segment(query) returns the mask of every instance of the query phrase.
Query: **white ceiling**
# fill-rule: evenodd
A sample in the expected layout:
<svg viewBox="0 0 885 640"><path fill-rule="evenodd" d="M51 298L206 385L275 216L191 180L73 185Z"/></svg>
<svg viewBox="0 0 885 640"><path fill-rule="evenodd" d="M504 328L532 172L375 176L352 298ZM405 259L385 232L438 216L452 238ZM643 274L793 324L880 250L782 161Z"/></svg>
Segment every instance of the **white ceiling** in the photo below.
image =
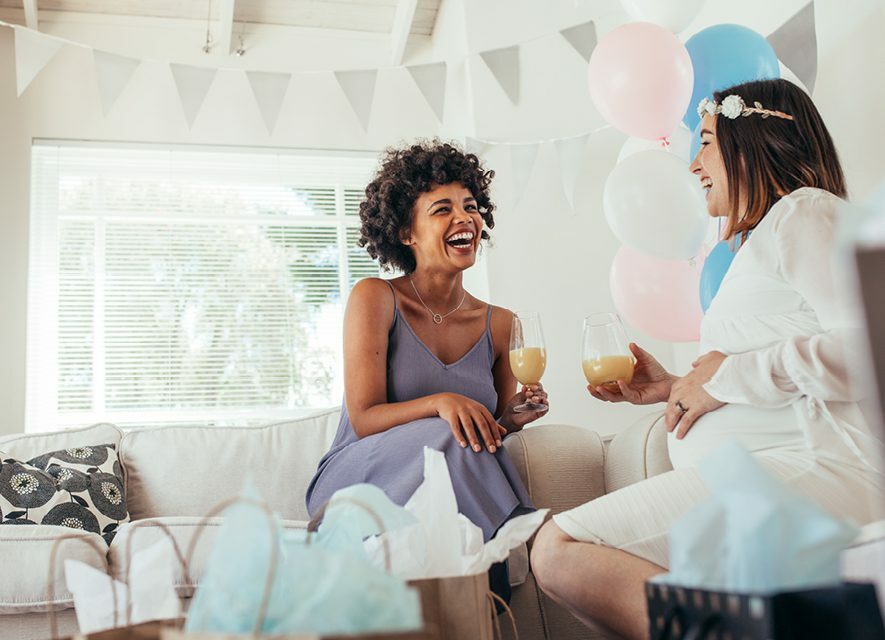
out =
<svg viewBox="0 0 885 640"><path fill-rule="evenodd" d="M251 23L384 33L392 33L398 6L412 2L416 4L409 34L428 36L432 34L435 20L442 0L0 0L0 8L21 9L23 25L26 6L36 4L41 20L47 12L65 12L177 19L218 20L225 4L234 3L233 19L235 23Z"/></svg>

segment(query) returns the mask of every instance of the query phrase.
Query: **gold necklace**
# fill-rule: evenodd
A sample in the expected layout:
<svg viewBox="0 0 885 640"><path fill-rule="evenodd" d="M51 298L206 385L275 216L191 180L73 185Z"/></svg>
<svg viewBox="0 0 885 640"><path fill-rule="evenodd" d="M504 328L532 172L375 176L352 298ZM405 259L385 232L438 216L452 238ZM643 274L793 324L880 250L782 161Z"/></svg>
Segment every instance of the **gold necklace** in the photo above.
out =
<svg viewBox="0 0 885 640"><path fill-rule="evenodd" d="M435 313L423 300L420 295L414 282L410 276L409 280L414 290L419 301L431 315L434 323L438 325L442 323L444 319L461 308L466 298L466 290L463 290L463 294L460 302L455 308L444 314Z"/></svg>

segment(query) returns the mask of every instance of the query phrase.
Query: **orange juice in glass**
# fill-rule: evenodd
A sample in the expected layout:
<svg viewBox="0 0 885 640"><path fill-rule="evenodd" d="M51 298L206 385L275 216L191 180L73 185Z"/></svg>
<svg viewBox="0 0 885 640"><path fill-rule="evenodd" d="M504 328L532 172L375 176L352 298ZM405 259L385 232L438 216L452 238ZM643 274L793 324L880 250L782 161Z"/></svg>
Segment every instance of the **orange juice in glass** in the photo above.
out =
<svg viewBox="0 0 885 640"><path fill-rule="evenodd" d="M623 380L627 383L631 382L634 373L635 359L630 351L622 323L616 313L595 313L584 318L582 357L582 367L588 383L594 386L605 386L617 389L617 380Z"/></svg>
<svg viewBox="0 0 885 640"><path fill-rule="evenodd" d="M514 314L511 328L510 347L509 356L511 368L517 380L525 386L539 384L546 367L546 350L538 312L520 312ZM546 409L546 405L529 402L525 402L513 408L515 412L539 411Z"/></svg>

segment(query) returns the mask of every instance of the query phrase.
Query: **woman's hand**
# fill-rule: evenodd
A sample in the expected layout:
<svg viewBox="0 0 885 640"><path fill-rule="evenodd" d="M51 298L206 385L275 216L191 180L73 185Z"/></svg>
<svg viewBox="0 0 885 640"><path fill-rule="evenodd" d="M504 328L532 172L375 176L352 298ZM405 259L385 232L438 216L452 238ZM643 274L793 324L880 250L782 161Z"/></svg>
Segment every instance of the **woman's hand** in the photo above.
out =
<svg viewBox="0 0 885 640"><path fill-rule="evenodd" d="M588 385L587 389L592 396L603 401L616 402L627 402L638 405L652 404L667 401L670 395L672 383L678 378L669 374L655 358L634 343L630 343L629 347L636 360L632 382L628 384L622 380L617 381L617 385Z"/></svg>
<svg viewBox="0 0 885 640"><path fill-rule="evenodd" d="M518 431L528 424L545 415L549 409L548 396L541 383L535 385L523 386L521 390L509 400L500 418L500 423L506 429L505 433ZM512 411L514 407L526 402L530 402L544 405L543 409L537 411L521 412Z"/></svg>
<svg viewBox="0 0 885 640"><path fill-rule="evenodd" d="M676 380L672 385L665 417L668 432L676 431L676 439L682 439L691 428L696 420L705 414L718 409L726 404L715 399L703 389L703 385L710 380L719 368L726 357L722 352L713 351L702 356L692 363L693 370L684 377Z"/></svg>
<svg viewBox="0 0 885 640"><path fill-rule="evenodd" d="M460 394L450 393L442 393L435 396L435 407L439 416L447 421L454 436L462 447L467 447L468 443L475 452L481 452L484 444L489 453L494 453L496 449L502 446L502 437L507 434L507 429L497 423L492 415L484 405Z"/></svg>

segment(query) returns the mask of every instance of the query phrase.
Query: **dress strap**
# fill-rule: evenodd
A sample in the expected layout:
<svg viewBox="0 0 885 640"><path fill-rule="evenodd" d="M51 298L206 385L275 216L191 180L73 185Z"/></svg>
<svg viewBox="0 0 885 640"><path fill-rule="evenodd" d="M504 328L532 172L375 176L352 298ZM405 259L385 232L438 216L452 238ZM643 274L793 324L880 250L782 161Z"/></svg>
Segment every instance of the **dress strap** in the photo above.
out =
<svg viewBox="0 0 885 640"><path fill-rule="evenodd" d="M398 310L398 305L396 293L395 289L392 284L389 280L383 280L389 287L391 291L393 298L395 310Z"/></svg>
<svg viewBox="0 0 885 640"><path fill-rule="evenodd" d="M488 304L486 328L486 332L490 332L491 327L491 323L492 305Z"/></svg>

